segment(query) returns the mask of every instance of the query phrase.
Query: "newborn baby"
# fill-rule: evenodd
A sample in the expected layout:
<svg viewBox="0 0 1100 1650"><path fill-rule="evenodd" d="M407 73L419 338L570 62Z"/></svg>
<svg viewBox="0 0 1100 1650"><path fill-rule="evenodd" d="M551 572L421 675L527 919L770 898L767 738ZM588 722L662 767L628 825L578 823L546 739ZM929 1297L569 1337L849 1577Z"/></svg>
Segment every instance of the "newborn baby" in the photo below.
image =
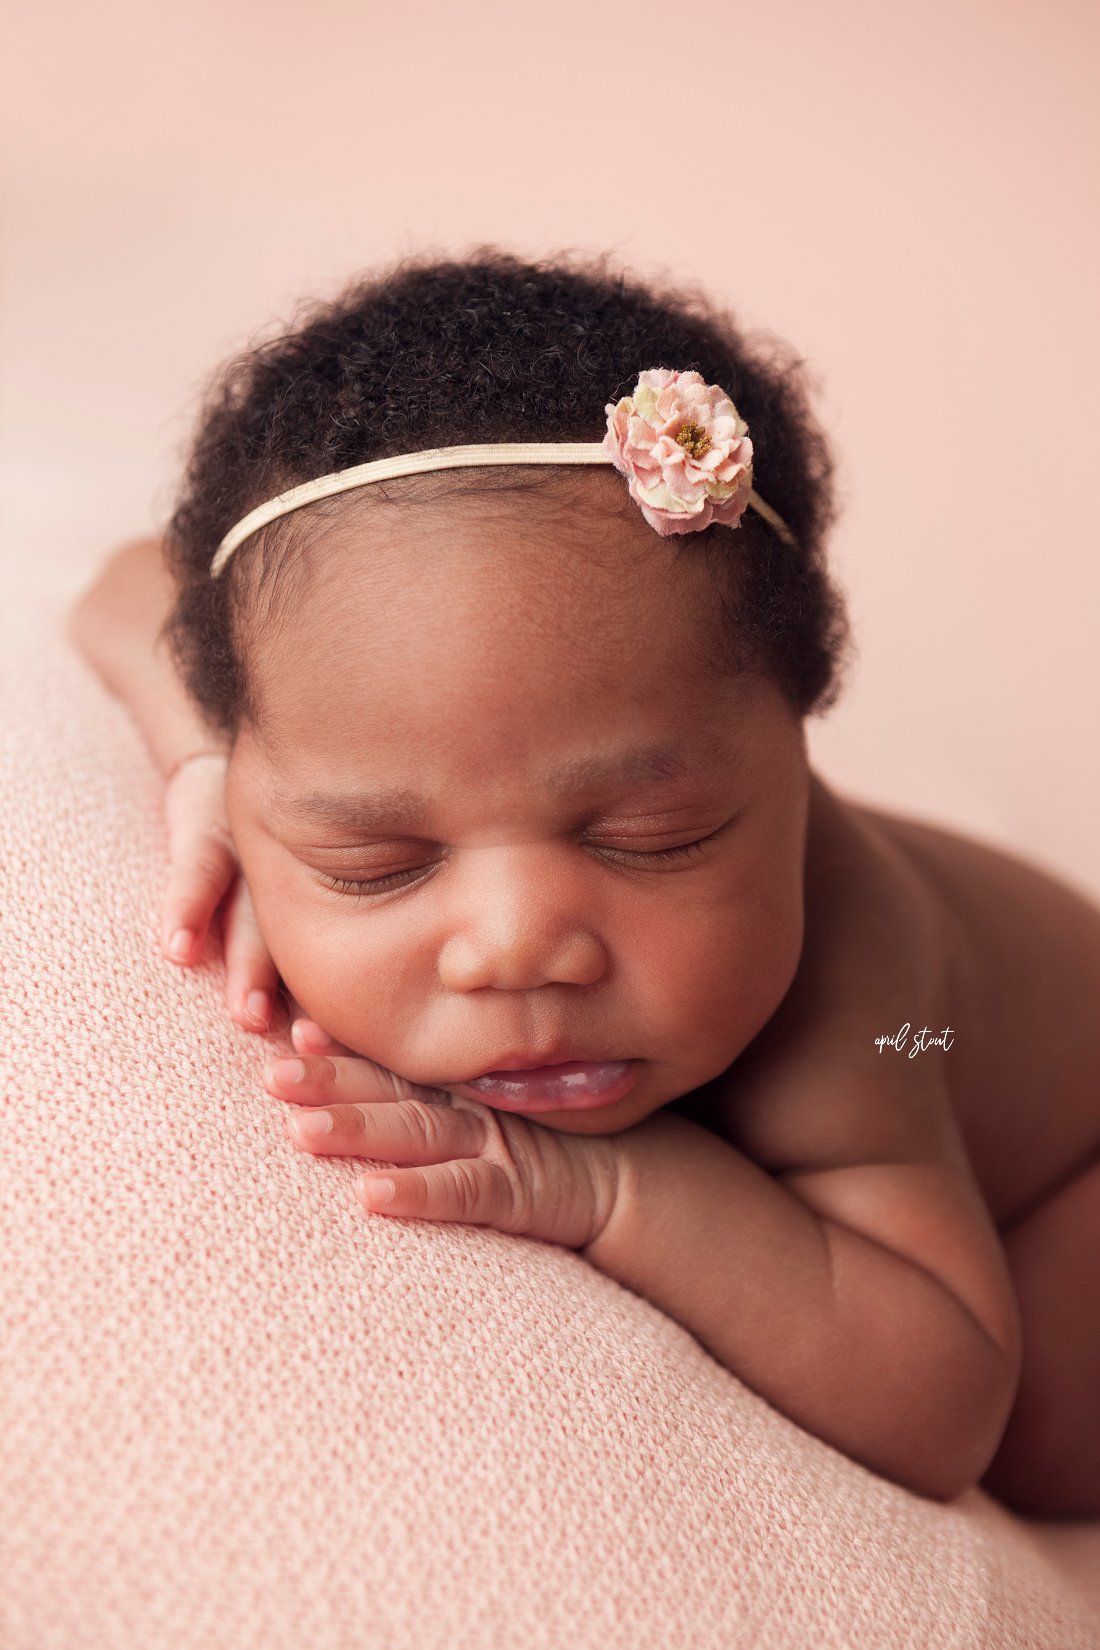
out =
<svg viewBox="0 0 1100 1650"><path fill-rule="evenodd" d="M325 463L291 459L308 414L276 423L272 345L233 416L286 446L278 483L227 489L214 473L247 443L213 418L167 537L127 548L80 607L74 635L134 712L166 774L176 882L170 926L201 931L239 864L224 927L231 989L281 982L321 1033L297 1083L272 1069L268 1086L322 1132L291 1132L303 1149L388 1163L393 1195L366 1208L416 1219L473 1220L567 1244L681 1321L715 1357L792 1419L880 1473L929 1496L951 1497L978 1481L1021 1512L1100 1515L1100 1291L1091 1259L1100 1239L1100 910L1062 883L1006 854L842 797L809 767L804 722L826 679L804 692L776 638L824 596L807 576L749 594L747 561L778 568L812 537L813 517L758 467L759 492L783 513L745 515L727 585L686 537L657 530L612 468L407 476L302 505L246 539L216 578L210 552L237 516ZM380 297L362 291L291 342L310 397L347 412L353 388L322 363L335 335L367 327ZM410 288L400 302L427 315L491 278L482 266L445 266L429 310ZM394 437L395 454L475 438L444 424ZM172 612L187 697L155 648L158 623ZM682 416L671 437L701 465L708 429ZM476 321L447 346L476 359ZM641 301L615 283L601 313ZM578 316L592 312L592 283L572 293ZM207 860L185 828L203 815Z"/></svg>

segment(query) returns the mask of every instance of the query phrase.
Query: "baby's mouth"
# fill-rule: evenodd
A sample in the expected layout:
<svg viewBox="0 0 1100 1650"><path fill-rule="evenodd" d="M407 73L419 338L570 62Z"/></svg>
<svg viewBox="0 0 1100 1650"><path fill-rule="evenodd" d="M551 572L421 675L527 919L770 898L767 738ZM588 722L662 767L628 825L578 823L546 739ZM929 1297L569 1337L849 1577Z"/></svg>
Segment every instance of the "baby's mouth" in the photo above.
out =
<svg viewBox="0 0 1100 1650"><path fill-rule="evenodd" d="M634 1087L640 1074L641 1061L628 1059L608 1061L574 1061L525 1069L491 1071L467 1082L448 1086L473 1098L488 1101L501 1109L531 1111L589 1108L608 1105L621 1098Z"/></svg>

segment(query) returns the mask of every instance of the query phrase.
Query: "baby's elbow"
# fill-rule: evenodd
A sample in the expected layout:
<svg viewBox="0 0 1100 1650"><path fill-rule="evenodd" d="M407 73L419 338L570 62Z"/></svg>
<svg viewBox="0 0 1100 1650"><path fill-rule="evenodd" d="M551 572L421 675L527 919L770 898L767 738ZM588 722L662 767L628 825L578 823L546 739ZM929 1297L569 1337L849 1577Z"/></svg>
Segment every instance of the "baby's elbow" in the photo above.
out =
<svg viewBox="0 0 1100 1650"><path fill-rule="evenodd" d="M1019 1357L1000 1348L980 1330L980 1338L961 1348L945 1348L945 1355L933 1378L936 1397L922 1447L912 1452L910 1471L896 1475L910 1489L931 1499L949 1503L980 1484L999 1447L1015 1399L1020 1377Z"/></svg>

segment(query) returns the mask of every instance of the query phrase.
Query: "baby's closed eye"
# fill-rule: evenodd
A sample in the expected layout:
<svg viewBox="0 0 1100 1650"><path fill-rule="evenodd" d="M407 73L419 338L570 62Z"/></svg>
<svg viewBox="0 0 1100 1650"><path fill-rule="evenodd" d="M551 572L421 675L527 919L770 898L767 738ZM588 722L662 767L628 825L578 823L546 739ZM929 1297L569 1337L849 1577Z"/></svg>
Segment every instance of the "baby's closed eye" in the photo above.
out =
<svg viewBox="0 0 1100 1650"><path fill-rule="evenodd" d="M583 844L614 863L639 866L667 864L675 862L698 861L706 857L706 846L719 832L711 832L708 836L665 847L639 848L589 841ZM394 888L408 886L431 875L442 860L437 860L378 876L342 877L318 871L321 885L339 894L362 896L387 892Z"/></svg>

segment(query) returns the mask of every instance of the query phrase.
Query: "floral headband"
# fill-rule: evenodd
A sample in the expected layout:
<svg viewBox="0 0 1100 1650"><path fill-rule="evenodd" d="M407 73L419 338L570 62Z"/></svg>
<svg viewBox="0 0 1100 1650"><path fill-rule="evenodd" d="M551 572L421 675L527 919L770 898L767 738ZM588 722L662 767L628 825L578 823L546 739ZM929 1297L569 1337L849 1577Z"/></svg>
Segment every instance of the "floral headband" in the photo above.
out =
<svg viewBox="0 0 1100 1650"><path fill-rule="evenodd" d="M699 373L658 368L642 371L631 395L606 405L607 433L600 443L503 443L436 448L365 463L300 484L252 510L223 536L211 564L211 576L218 577L236 548L267 522L317 499L380 480L445 468L518 463L593 464L610 463L628 478L629 493L648 523L662 536L698 531L714 523L737 526L746 507L752 507L791 547L797 543L788 526L752 489L752 445L745 422L721 387L707 384Z"/></svg>

